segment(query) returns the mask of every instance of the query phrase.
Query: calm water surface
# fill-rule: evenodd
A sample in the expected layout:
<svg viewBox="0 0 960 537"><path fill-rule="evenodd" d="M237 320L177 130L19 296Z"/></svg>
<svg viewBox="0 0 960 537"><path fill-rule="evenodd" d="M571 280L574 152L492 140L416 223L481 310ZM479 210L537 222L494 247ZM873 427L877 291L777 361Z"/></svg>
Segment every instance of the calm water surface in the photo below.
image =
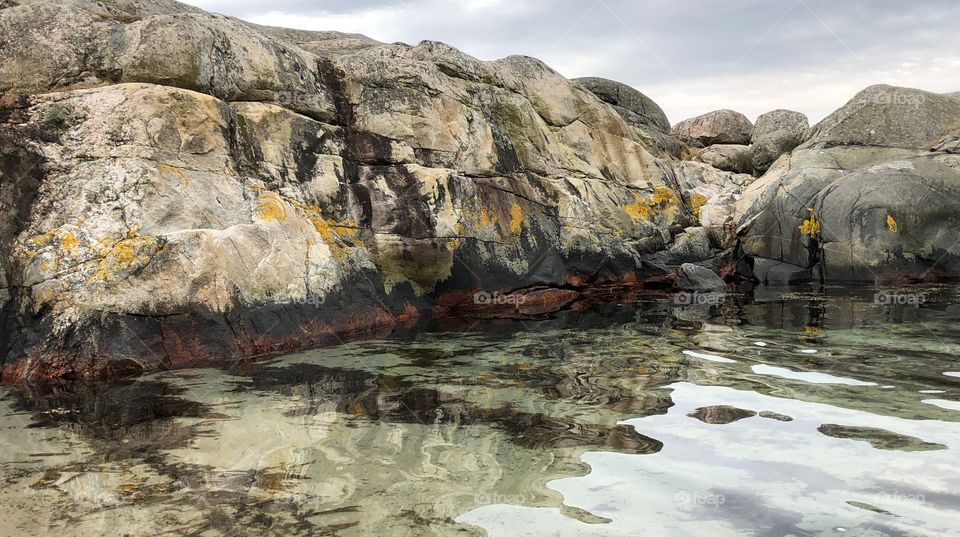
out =
<svg viewBox="0 0 960 537"><path fill-rule="evenodd" d="M1 388L0 410L0 535L554 535L843 536L960 535L960 294L955 286L900 289L919 300L875 300L875 290L744 291L704 305L676 306L668 296L534 321L478 324L459 331L423 330L385 340L359 342L231 368L168 372L113 385L53 389Z"/></svg>

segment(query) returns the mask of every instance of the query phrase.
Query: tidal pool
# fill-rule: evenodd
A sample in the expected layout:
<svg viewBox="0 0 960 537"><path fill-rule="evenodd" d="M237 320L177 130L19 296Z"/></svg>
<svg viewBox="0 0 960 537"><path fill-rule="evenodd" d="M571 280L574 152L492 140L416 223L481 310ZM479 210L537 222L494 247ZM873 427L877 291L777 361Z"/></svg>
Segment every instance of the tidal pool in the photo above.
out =
<svg viewBox="0 0 960 537"><path fill-rule="evenodd" d="M625 535L875 536L960 535L960 287L938 286L896 290L925 297L915 305L876 303L876 289L742 290L706 305L675 306L670 296L645 296L636 302L562 313L547 319L424 327L383 340L361 341L228 368L168 372L116 383L88 386L3 387L0 407L0 535L287 535Z"/></svg>

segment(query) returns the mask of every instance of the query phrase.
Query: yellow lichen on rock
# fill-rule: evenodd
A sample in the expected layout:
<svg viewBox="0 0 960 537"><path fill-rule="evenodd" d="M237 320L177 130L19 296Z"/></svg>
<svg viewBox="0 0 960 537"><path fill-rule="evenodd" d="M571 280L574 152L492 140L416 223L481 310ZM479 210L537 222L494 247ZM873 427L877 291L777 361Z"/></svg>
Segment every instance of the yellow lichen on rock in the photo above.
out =
<svg viewBox="0 0 960 537"><path fill-rule="evenodd" d="M812 238L819 236L821 229L821 223L817 218L813 210L814 209L808 209L810 216L808 219L804 220L803 224L799 227L801 234L806 235Z"/></svg>
<svg viewBox="0 0 960 537"><path fill-rule="evenodd" d="M71 255L75 253L79 246L79 241L74 233L70 232L64 232L60 237L60 246L62 250L66 253Z"/></svg>
<svg viewBox="0 0 960 537"><path fill-rule="evenodd" d="M118 276L143 268L162 247L161 241L158 237L147 235L139 235L137 227L133 226L123 238L107 237L103 238L94 246L100 258L97 262L97 268L88 280L105 282L113 280Z"/></svg>
<svg viewBox="0 0 960 537"><path fill-rule="evenodd" d="M158 165L158 169L162 175L168 173L177 177L178 180L183 188L187 188L189 185L189 180L184 172L179 168L165 163L161 163Z"/></svg>
<svg viewBox="0 0 960 537"><path fill-rule="evenodd" d="M475 229L480 230L492 225L497 225L498 219L496 215L489 212L486 208L482 208L479 213Z"/></svg>
<svg viewBox="0 0 960 537"><path fill-rule="evenodd" d="M330 248L331 254L336 260L341 261L345 260L349 254L349 249L362 246L362 242L356 239L358 231L359 224L350 220L342 221L331 221L324 218L318 214L314 216L310 216L309 220L326 245Z"/></svg>
<svg viewBox="0 0 960 537"><path fill-rule="evenodd" d="M510 209L510 215L509 230L512 235L516 236L520 236L521 233L525 224L524 215L522 209L518 204L514 203Z"/></svg>
<svg viewBox="0 0 960 537"><path fill-rule="evenodd" d="M624 206L623 207L624 212L634 221L648 220L650 216L650 207L647 201L634 192L634 203Z"/></svg>
<svg viewBox="0 0 960 537"><path fill-rule="evenodd" d="M258 219L262 221L273 221L281 224L286 221L287 215L286 204L279 194L273 192L265 191L258 197L256 210Z"/></svg>
<svg viewBox="0 0 960 537"><path fill-rule="evenodd" d="M708 200L706 197L700 194L694 194L689 200L691 213L695 218L699 218L700 210L703 206L707 204Z"/></svg>
<svg viewBox="0 0 960 537"><path fill-rule="evenodd" d="M898 233L898 224L891 214L886 217L886 224L889 231L893 233Z"/></svg>

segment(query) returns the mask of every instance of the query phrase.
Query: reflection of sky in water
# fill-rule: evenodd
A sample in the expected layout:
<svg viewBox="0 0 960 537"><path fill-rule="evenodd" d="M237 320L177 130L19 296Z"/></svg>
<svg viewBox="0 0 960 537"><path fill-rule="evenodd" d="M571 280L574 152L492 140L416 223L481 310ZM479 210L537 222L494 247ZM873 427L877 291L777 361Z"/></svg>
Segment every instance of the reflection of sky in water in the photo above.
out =
<svg viewBox="0 0 960 537"><path fill-rule="evenodd" d="M551 321L487 325L477 333L421 333L389 340L352 343L234 369L172 372L88 390L8 390L0 402L0 495L1 535L195 534L200 535L480 535L685 535L948 535L960 516L960 471L954 466L960 443L960 388L955 370L960 347L960 312L953 287L943 289L920 308L877 307L869 291L858 297L798 293L732 300L711 308L677 308L661 300L599 312L567 313Z"/></svg>

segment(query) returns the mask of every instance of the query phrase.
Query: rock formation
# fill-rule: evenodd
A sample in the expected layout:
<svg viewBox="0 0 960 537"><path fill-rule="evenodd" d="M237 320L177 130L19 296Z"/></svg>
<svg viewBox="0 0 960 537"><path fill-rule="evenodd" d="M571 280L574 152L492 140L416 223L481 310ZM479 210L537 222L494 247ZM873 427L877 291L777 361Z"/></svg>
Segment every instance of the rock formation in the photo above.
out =
<svg viewBox="0 0 960 537"><path fill-rule="evenodd" d="M653 100L634 88L622 83L595 77L587 77L573 80L613 107L635 131L645 144L659 150L661 155L666 154L679 157L681 152L680 144L670 136L671 128L668 118L661 108Z"/></svg>
<svg viewBox="0 0 960 537"><path fill-rule="evenodd" d="M751 167L759 175L765 173L774 161L784 154L788 153L804 142L809 133L809 125L807 117L802 113L786 110L777 110L761 115L757 120L751 139Z"/></svg>
<svg viewBox="0 0 960 537"><path fill-rule="evenodd" d="M779 112L761 117L756 128L736 111L717 111L671 127L661 109L636 89L600 78L569 81L537 59L517 56L483 62L441 43L383 44L359 35L262 27L165 0L6 0L0 4L0 357L5 381L91 378L193 366L278 353L385 330L423 318L535 317L646 286L719 287L706 273L737 260L743 277L773 284L815 279L867 281L892 277L924 279L960 275L958 222L960 102L956 97L888 87L872 87L815 127L799 148L801 117ZM769 172L754 183L753 173L775 160Z"/></svg>
<svg viewBox="0 0 960 537"><path fill-rule="evenodd" d="M730 110L719 110L679 122L673 128L671 134L676 138L691 146L704 147L716 144L726 144L749 145L754 126L743 114Z"/></svg>
<svg viewBox="0 0 960 537"><path fill-rule="evenodd" d="M667 250L677 234L698 223L696 214L710 199L699 192L726 193L729 174L686 170L621 117L645 108L662 137L666 118L631 94L616 109L535 59L520 56L482 62L441 43L381 44L361 36L264 28L167 1L15 0L0 8L0 173L0 351L6 380L96 377L181 367L287 351L431 316L524 316L554 311L595 292L669 280L671 270L649 255Z"/></svg>
<svg viewBox="0 0 960 537"><path fill-rule="evenodd" d="M739 246L748 264L743 270L761 281L794 282L812 279L855 282L929 280L960 277L960 211L956 210L960 192L960 158L953 151L960 120L960 102L951 98L918 90L873 85L815 126L811 138L786 157L776 162L769 172L749 187L737 204Z"/></svg>

